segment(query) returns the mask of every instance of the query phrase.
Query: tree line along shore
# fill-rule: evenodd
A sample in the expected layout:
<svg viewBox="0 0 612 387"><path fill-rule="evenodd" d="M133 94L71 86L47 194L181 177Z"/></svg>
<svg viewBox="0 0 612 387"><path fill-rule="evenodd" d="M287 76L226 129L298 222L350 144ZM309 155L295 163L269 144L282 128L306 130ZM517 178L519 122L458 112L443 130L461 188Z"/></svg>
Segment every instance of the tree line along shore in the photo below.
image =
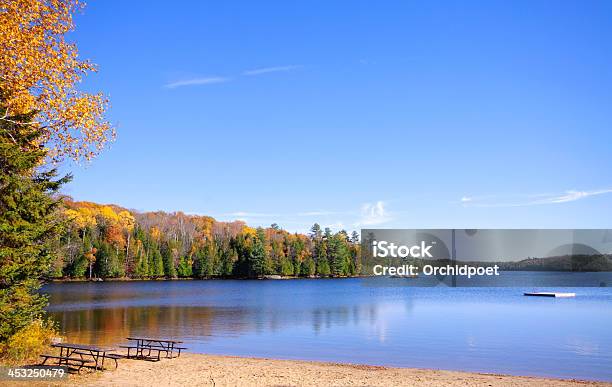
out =
<svg viewBox="0 0 612 387"><path fill-rule="evenodd" d="M179 212L136 212L114 205L105 205L89 202L77 202L65 196L62 210L58 212L59 222L64 225L55 242L56 255L48 273L49 279L104 279L225 278L333 277L357 276L361 270L359 236L355 231L350 235L344 231L334 233L328 228L323 229L317 224L313 225L309 234L290 233L273 224L267 228L253 228L240 221L220 222L209 216L189 215Z"/></svg>

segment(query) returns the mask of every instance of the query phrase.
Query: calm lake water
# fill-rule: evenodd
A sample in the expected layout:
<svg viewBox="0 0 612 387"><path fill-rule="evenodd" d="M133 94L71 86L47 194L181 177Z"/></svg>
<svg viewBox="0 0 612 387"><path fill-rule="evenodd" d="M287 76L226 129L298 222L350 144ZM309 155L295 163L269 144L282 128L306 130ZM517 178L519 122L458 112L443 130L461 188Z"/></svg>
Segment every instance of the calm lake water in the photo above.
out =
<svg viewBox="0 0 612 387"><path fill-rule="evenodd" d="M126 336L139 335L183 339L191 352L292 359L304 359L397 366L605 380L612 381L612 288L563 288L559 291L575 292L578 297L571 299L524 297L522 291L558 289L512 288L461 288L404 286L410 279L332 279L326 280L242 281L223 280L80 283L58 283L46 285L43 290L51 295L50 311L69 340L84 343L115 344L125 342Z"/></svg>

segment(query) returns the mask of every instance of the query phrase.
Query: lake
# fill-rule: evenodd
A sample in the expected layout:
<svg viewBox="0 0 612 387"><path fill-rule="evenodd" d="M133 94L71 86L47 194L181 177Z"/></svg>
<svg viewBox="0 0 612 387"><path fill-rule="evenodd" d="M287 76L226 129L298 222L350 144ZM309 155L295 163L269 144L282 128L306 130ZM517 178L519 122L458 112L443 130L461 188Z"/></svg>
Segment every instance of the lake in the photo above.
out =
<svg viewBox="0 0 612 387"><path fill-rule="evenodd" d="M344 279L247 281L243 280L109 282L97 283L51 283L42 289L50 295L49 312L59 323L68 340L83 343L114 344L125 342L125 337L132 335L175 338L183 340L191 352L289 359L300 359L396 366L603 380L612 381L612 287L562 288L563 292L576 292L576 298L564 299L522 296L523 291L552 290L541 288L462 288L405 286L411 279L365 278Z"/></svg>

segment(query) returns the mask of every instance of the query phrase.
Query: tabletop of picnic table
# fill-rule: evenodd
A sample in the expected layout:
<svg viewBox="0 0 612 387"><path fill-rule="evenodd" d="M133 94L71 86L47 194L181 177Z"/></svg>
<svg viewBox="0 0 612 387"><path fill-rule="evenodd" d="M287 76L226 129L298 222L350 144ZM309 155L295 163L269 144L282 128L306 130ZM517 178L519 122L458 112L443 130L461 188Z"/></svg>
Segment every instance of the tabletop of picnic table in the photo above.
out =
<svg viewBox="0 0 612 387"><path fill-rule="evenodd" d="M182 341L173 340L169 339L149 338L150 337L127 337L127 340L134 340L149 341L156 342L175 343L182 343Z"/></svg>
<svg viewBox="0 0 612 387"><path fill-rule="evenodd" d="M79 350L83 350L95 352L105 352L114 351L115 349L116 348L108 347L101 347L92 345L88 345L69 343L55 343L51 345L52 347L72 349Z"/></svg>

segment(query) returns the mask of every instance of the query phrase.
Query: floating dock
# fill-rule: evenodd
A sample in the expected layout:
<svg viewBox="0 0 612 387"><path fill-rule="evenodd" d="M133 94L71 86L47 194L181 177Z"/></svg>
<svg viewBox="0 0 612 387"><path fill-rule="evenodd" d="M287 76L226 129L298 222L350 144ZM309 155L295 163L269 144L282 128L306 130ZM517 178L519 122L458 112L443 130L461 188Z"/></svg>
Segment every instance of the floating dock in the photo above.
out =
<svg viewBox="0 0 612 387"><path fill-rule="evenodd" d="M575 297L577 295L574 293L570 293L550 292L526 292L525 291L524 296L533 296L546 297L567 298Z"/></svg>

